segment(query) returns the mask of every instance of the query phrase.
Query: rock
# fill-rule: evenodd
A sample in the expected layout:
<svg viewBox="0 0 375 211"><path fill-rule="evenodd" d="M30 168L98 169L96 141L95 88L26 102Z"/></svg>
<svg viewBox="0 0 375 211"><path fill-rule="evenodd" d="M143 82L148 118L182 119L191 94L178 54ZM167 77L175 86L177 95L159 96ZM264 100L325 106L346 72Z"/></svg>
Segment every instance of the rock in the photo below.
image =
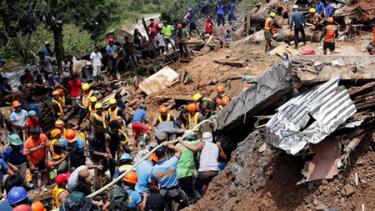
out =
<svg viewBox="0 0 375 211"><path fill-rule="evenodd" d="M323 202L319 201L318 201L317 205L315 207L316 210L319 211L327 211L328 209L328 208Z"/></svg>
<svg viewBox="0 0 375 211"><path fill-rule="evenodd" d="M349 196L353 194L355 191L355 190L352 185L348 184L344 186L344 190L343 188L345 194L343 195L348 196Z"/></svg>

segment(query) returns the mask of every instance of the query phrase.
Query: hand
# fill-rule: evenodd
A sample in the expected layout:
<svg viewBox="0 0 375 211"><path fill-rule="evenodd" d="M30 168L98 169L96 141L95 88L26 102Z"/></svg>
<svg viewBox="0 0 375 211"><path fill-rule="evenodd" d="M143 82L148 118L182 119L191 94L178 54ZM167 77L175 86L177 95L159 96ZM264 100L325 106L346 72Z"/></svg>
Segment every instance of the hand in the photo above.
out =
<svg viewBox="0 0 375 211"><path fill-rule="evenodd" d="M107 153L107 157L108 159L112 159L112 155L109 153Z"/></svg>
<svg viewBox="0 0 375 211"><path fill-rule="evenodd" d="M219 142L216 143L218 147L221 147L221 143Z"/></svg>
<svg viewBox="0 0 375 211"><path fill-rule="evenodd" d="M99 170L103 170L103 164L102 166L101 164L97 166L98 171Z"/></svg>
<svg viewBox="0 0 375 211"><path fill-rule="evenodd" d="M16 173L18 173L19 170L18 167L17 167L13 165L11 166L10 166L13 172L14 171Z"/></svg>

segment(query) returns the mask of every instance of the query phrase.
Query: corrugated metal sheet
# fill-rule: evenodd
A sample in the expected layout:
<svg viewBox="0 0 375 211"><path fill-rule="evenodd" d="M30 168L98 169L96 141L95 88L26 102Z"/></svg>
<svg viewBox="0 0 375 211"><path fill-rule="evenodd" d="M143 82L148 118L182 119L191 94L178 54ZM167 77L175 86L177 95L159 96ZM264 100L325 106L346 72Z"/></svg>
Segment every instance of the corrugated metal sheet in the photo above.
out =
<svg viewBox="0 0 375 211"><path fill-rule="evenodd" d="M316 87L312 90L293 98L277 109L278 111L270 120L266 125L268 133L268 142L274 146L283 150L290 154L295 154L299 152L309 144L314 144L318 143L337 129L340 125L344 124L347 119L356 113L356 108L345 88L337 85L340 79L337 77L321 85Z"/></svg>
<svg viewBox="0 0 375 211"><path fill-rule="evenodd" d="M2 73L3 76L9 79L9 84L14 88L18 87L20 84L20 78L24 73L26 68L28 68L31 72L37 71L37 66L35 65L31 66L26 66L15 70L10 72L6 72Z"/></svg>

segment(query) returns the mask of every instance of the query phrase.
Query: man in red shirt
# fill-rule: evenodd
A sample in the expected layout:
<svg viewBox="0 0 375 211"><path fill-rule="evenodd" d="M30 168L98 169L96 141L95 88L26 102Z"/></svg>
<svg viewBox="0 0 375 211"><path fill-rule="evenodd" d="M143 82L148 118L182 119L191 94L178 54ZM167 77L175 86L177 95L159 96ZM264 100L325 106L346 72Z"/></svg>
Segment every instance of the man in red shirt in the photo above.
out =
<svg viewBox="0 0 375 211"><path fill-rule="evenodd" d="M38 128L40 127L40 123L39 119L36 115L36 112L32 110L28 112L28 119L26 121L24 128L27 135L30 136L29 130L32 128Z"/></svg>
<svg viewBox="0 0 375 211"><path fill-rule="evenodd" d="M158 23L155 23L154 19L150 19L150 23L148 27L150 31L150 37L151 35L150 39L153 41L156 36L157 35L159 31L159 27Z"/></svg>
<svg viewBox="0 0 375 211"><path fill-rule="evenodd" d="M72 105L74 106L78 106L79 104L81 92L81 87L82 83L80 79L79 74L75 73L72 78L67 82L67 86L69 90L69 95L72 101Z"/></svg>
<svg viewBox="0 0 375 211"><path fill-rule="evenodd" d="M203 36L203 40L205 40L205 35L207 34L212 35L214 31L214 24L212 20L211 16L207 16L205 20L205 31L202 36Z"/></svg>
<svg viewBox="0 0 375 211"><path fill-rule="evenodd" d="M23 153L26 156L31 173L32 171L33 178L33 182L34 186L37 183L39 190L40 191L42 187L42 178L46 178L46 174L43 177L42 173L46 173L47 154L48 146L48 139L46 135L42 133L41 132L40 128L31 128L29 132L30 132L31 136L25 141Z"/></svg>

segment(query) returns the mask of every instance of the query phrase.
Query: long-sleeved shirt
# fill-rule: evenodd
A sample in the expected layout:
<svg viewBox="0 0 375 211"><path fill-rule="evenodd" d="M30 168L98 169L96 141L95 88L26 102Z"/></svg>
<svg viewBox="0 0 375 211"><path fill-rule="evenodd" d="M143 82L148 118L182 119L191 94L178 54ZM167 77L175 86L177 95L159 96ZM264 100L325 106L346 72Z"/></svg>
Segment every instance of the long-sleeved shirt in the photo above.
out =
<svg viewBox="0 0 375 211"><path fill-rule="evenodd" d="M323 2L319 2L316 6L316 12L320 15L322 15L322 13L324 9L324 3Z"/></svg>
<svg viewBox="0 0 375 211"><path fill-rule="evenodd" d="M327 19L328 17L332 17L334 14L334 9L332 4L329 4L325 7L324 12L324 18Z"/></svg>
<svg viewBox="0 0 375 211"><path fill-rule="evenodd" d="M294 12L292 16L291 23L290 22L290 27L292 27L294 25L295 28L303 28L305 26L305 22L304 15L300 12Z"/></svg>

